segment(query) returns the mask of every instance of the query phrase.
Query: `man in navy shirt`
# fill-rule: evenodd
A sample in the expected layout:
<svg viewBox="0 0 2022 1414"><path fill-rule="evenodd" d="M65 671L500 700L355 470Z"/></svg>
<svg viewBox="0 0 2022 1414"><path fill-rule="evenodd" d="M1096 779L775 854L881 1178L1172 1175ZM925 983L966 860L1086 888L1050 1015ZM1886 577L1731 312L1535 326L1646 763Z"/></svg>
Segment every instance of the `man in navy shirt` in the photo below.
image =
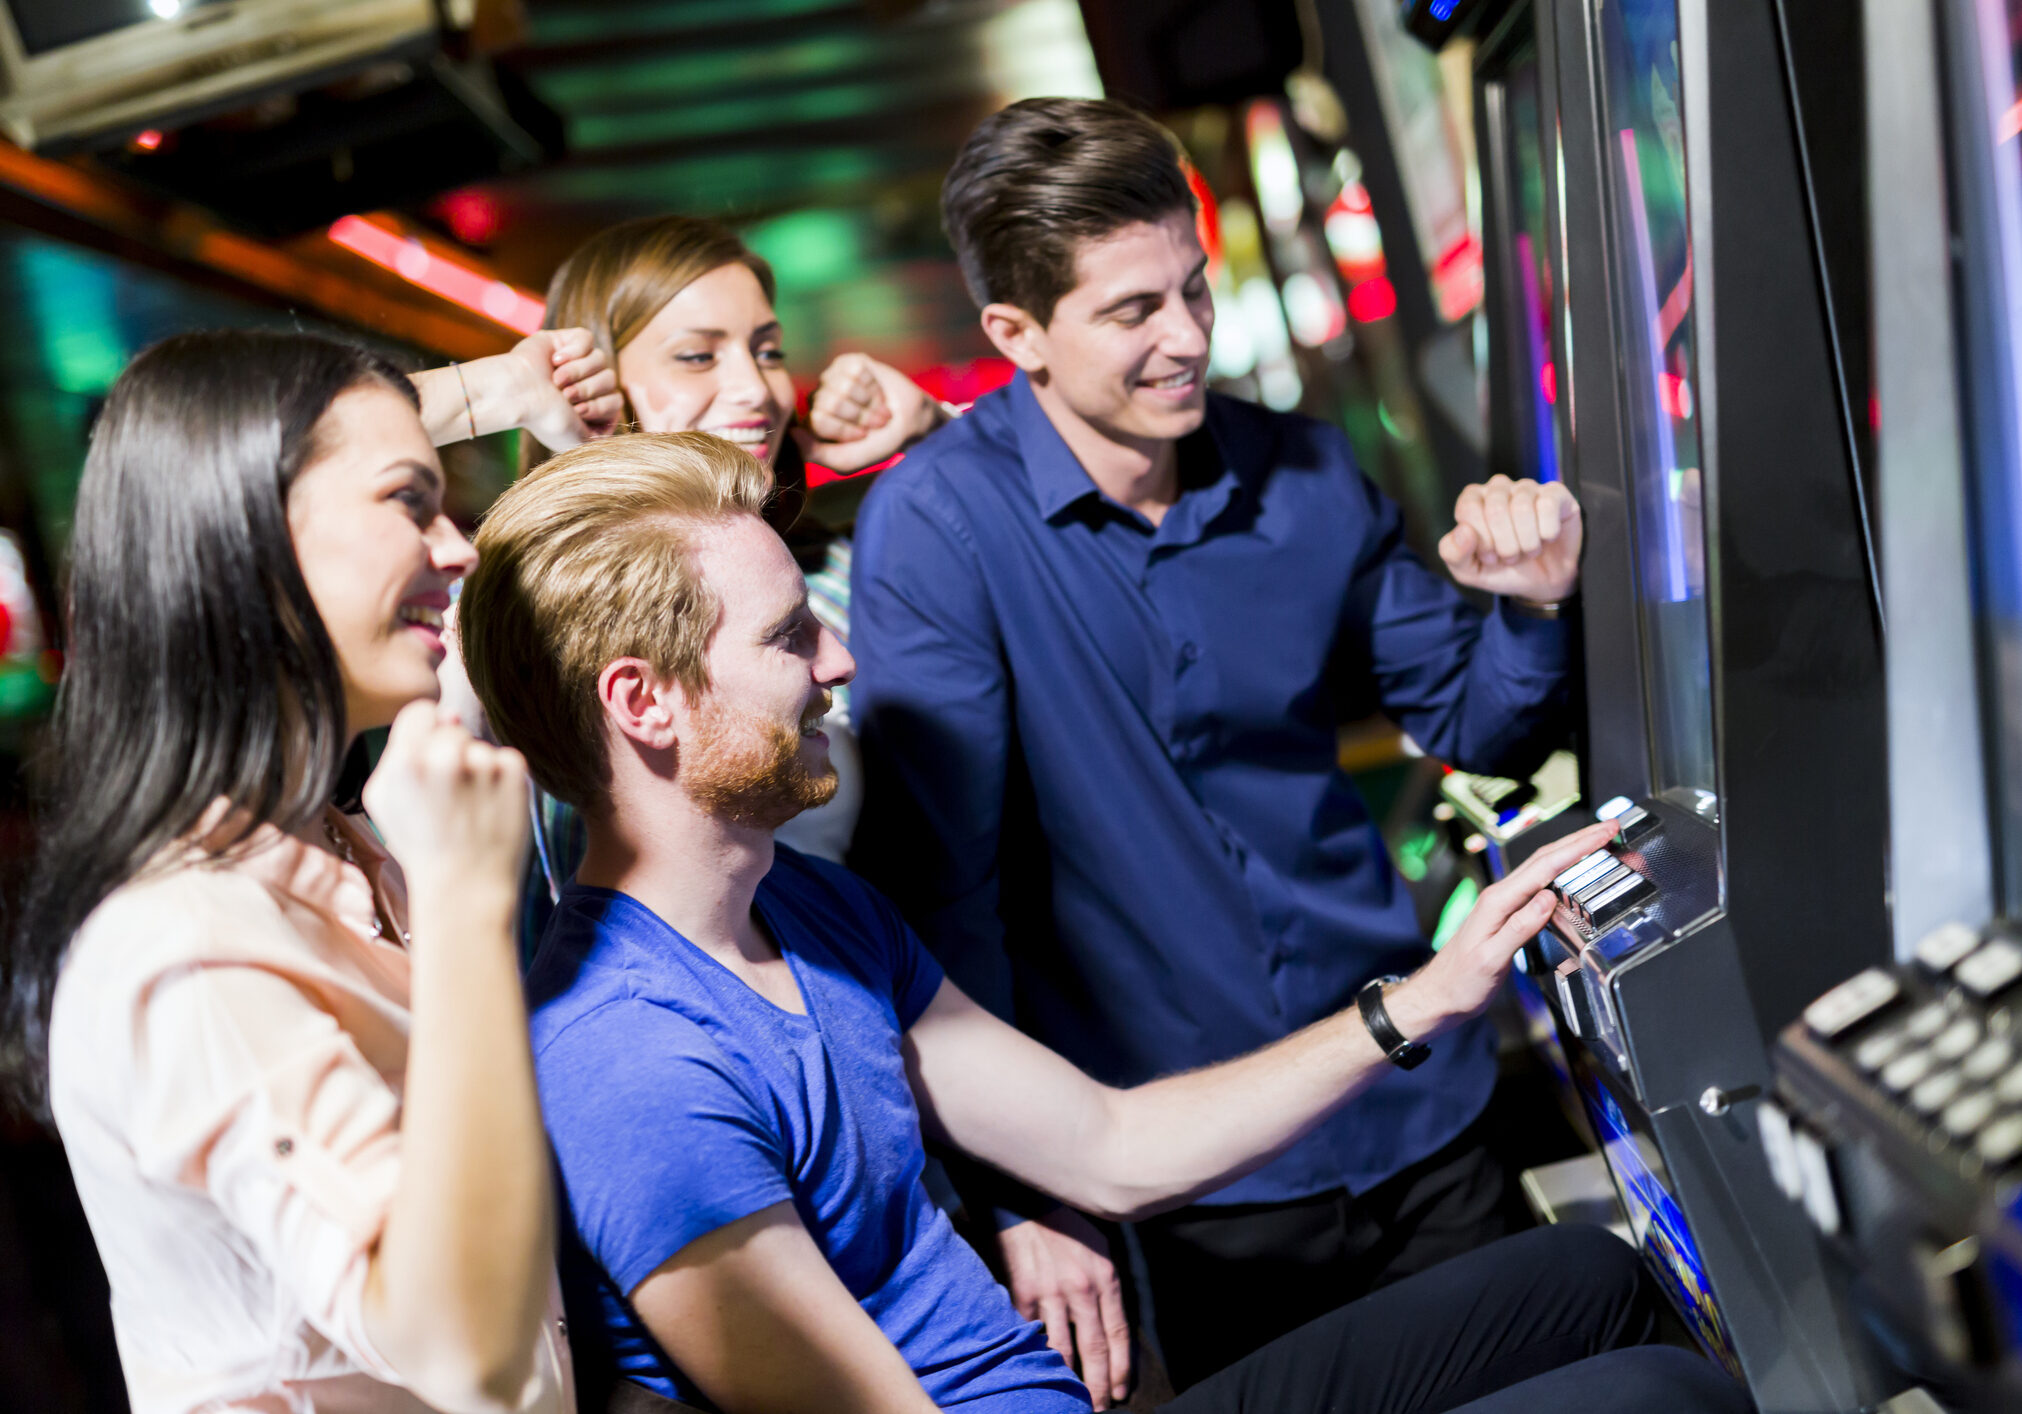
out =
<svg viewBox="0 0 2022 1414"><path fill-rule="evenodd" d="M926 1195L922 1129L1059 1198L1110 1217L1140 1215L1214 1189L1284 1151L1387 1070L1396 1030L1437 1044L1483 1007L1554 902L1544 883L1610 831L1590 826L1491 888L1444 952L1360 1013L1354 1007L1226 1064L1123 1091L1100 1084L979 1007L946 977L888 901L841 868L774 845L773 830L835 790L820 718L854 669L847 649L814 618L792 555L759 516L771 482L754 458L704 433L611 438L559 456L512 487L484 521L480 565L461 599L462 654L489 721L549 790L583 810L589 848L552 921L530 972L537 1071L574 1246L576 1341L585 1377L615 1369L644 1392L742 1414L1080 1413L1090 1398ZM1649 1345L1654 1314L1634 1250L1598 1229L1551 1229L1513 1238L1326 1317L1183 1395L1173 1414L1537 1414L1675 1411L1737 1414L1741 1389L1696 1354Z"/></svg>
<svg viewBox="0 0 2022 1414"><path fill-rule="evenodd" d="M1453 581L1500 596L1485 617L1406 549L1399 513L1357 469L1340 429L1204 392L1213 309L1189 192L1170 136L1148 119L1111 103L1048 98L1012 105L974 132L944 184L944 220L992 342L1020 369L1012 384L918 447L873 488L858 521L852 597L855 703L869 763L866 812L852 861L891 895L965 993L1107 1084L1128 1085L1245 1053L1345 1007L1371 979L1412 970L1428 952L1366 804L1335 762L1340 723L1381 709L1435 756L1478 771L1523 767L1560 729L1570 642L1558 610L1576 586L1581 521L1566 489L1498 478L1464 493L1441 553ZM1484 1242L1503 1231L1505 1178L1472 1129L1496 1080L1491 1027L1478 1022L1446 1038L1415 1071L1397 1070L1274 1160L1181 1213L1139 1227L1161 1347L1180 1386L1362 1291ZM1085 1221L996 1192L1013 1297L1086 1366L1127 1362L1106 1243Z"/></svg>

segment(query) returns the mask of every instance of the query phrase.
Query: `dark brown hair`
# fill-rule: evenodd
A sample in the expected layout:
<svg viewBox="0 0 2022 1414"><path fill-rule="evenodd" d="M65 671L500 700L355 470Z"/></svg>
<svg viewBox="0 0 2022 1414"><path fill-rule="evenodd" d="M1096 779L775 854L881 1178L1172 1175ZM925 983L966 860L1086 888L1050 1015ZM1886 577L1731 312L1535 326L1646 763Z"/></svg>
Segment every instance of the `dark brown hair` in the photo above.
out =
<svg viewBox="0 0 2022 1414"><path fill-rule="evenodd" d="M1149 117L1109 100L1041 98L1017 102L984 120L969 137L942 184L943 225L957 255L969 291L978 304L1010 303L1048 325L1059 300L1075 286L1077 247L1135 222L1155 222L1195 207L1174 137Z"/></svg>
<svg viewBox="0 0 2022 1414"><path fill-rule="evenodd" d="M237 828L207 836L205 848L227 848L260 824L300 831L330 802L349 738L339 660L300 571L286 507L298 475L320 454L318 426L337 396L359 385L382 385L414 401L410 381L386 360L361 348L299 333L220 331L176 336L140 354L116 380L94 431L79 488L64 617L69 637L38 805L39 843L26 897L0 968L6 989L0 1060L20 1104L42 1113L50 1000L66 946L88 913L174 842L184 839L219 798L238 806Z"/></svg>

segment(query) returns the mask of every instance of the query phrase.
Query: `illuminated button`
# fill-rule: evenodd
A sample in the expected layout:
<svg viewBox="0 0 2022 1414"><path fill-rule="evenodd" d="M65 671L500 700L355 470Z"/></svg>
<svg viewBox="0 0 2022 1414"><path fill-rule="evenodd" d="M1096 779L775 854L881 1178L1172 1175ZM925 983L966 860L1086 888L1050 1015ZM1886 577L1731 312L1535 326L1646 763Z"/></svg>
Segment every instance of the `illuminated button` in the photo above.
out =
<svg viewBox="0 0 2022 1414"><path fill-rule="evenodd" d="M2016 1066L2001 1077L1995 1086L1995 1094L2003 1104L2022 1104L2022 1066Z"/></svg>
<svg viewBox="0 0 2022 1414"><path fill-rule="evenodd" d="M1911 1092L1911 1104L1918 1110L1927 1114L1933 1114L1949 1105L1958 1095L1963 1083L1958 1071L1946 1070L1931 1076L1917 1085Z"/></svg>
<svg viewBox="0 0 2022 1414"><path fill-rule="evenodd" d="M1628 880L1639 877L1634 870L1618 863L1614 868L1580 883L1572 891L1572 903L1583 909L1590 907L1592 902Z"/></svg>
<svg viewBox="0 0 2022 1414"><path fill-rule="evenodd" d="M1989 1125L1980 1135L1976 1145L1980 1157L1991 1165L2006 1166L2022 1153L2022 1115L2010 1114Z"/></svg>
<svg viewBox="0 0 2022 1414"><path fill-rule="evenodd" d="M1881 1078L1884 1085L1891 1090L1901 1092L1909 1089L1926 1079L1935 1067L1935 1060L1928 1052L1919 1050L1911 1052L1888 1064L1882 1072Z"/></svg>
<svg viewBox="0 0 2022 1414"><path fill-rule="evenodd" d="M1931 1050L1942 1061L1956 1061L1968 1054L1981 1039L1981 1028L1977 1020L1971 1017L1961 1017L1950 1025L1931 1042Z"/></svg>
<svg viewBox="0 0 2022 1414"><path fill-rule="evenodd" d="M1640 807L1634 807L1615 818L1618 839L1625 845L1636 845L1660 828L1660 821Z"/></svg>
<svg viewBox="0 0 2022 1414"><path fill-rule="evenodd" d="M1971 1082L1983 1083L1992 1079L2008 1067L2015 1058L2014 1045L2004 1038L1995 1037L1985 1041L1964 1059L1961 1065L1961 1074Z"/></svg>
<svg viewBox="0 0 2022 1414"><path fill-rule="evenodd" d="M1617 883L1587 903L1587 912L1592 925L1597 929L1604 929L1635 909L1650 901L1656 894L1656 888L1640 874L1631 873L1630 877Z"/></svg>
<svg viewBox="0 0 2022 1414"><path fill-rule="evenodd" d="M1938 1003L1930 1003L1913 1012L1905 1024L1905 1032L1912 1040L1925 1041L1937 1035L1943 1028L1949 1015L1944 1006Z"/></svg>
<svg viewBox="0 0 2022 1414"><path fill-rule="evenodd" d="M2022 948L2005 939L1998 939L1987 943L1957 965L1953 974L1960 983L1983 998L1991 997L2022 978Z"/></svg>
<svg viewBox="0 0 2022 1414"><path fill-rule="evenodd" d="M1892 975L1878 968L1870 968L1834 988L1806 1007L1803 1016L1808 1026L1824 1039L1831 1040L1857 1023L1868 1018L1900 996L1900 985ZM1935 1025L1930 1033L1917 1039L1926 1039L1938 1029Z"/></svg>
<svg viewBox="0 0 2022 1414"><path fill-rule="evenodd" d="M1906 1043L1906 1038L1900 1030L1883 1031L1867 1039L1854 1052L1855 1063L1862 1069L1871 1072L1878 1070L1896 1057Z"/></svg>
<svg viewBox="0 0 2022 1414"><path fill-rule="evenodd" d="M1968 1138L1991 1118L1997 1106L1994 1098L1989 1092L1981 1091L1966 1096L1953 1103L1946 1109L1942 1118L1943 1127L1957 1139Z"/></svg>
<svg viewBox="0 0 2022 1414"><path fill-rule="evenodd" d="M1615 859L1608 851L1602 849L1582 858L1554 879L1551 887L1563 893L1571 891L1591 875L1597 876L1599 871L1613 867Z"/></svg>
<svg viewBox="0 0 2022 1414"><path fill-rule="evenodd" d="M1978 946L1979 936L1974 930L1961 923L1955 922L1939 926L1928 933L1916 944L1915 953L1917 961L1928 969L1941 974L1947 972Z"/></svg>

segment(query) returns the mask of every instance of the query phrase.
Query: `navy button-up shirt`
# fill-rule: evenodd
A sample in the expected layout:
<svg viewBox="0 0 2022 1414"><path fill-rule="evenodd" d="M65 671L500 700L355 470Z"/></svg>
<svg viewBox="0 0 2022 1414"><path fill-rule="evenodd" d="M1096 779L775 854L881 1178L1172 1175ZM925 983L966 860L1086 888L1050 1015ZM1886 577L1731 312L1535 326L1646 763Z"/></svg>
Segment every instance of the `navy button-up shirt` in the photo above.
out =
<svg viewBox="0 0 2022 1414"><path fill-rule="evenodd" d="M1158 526L1100 493L1019 377L883 474L859 516L852 594L854 697L870 774L856 861L894 897L964 991L1105 1082L1127 1086L1257 1049L1347 1005L1366 980L1419 966L1428 950L1366 805L1336 762L1338 724L1380 707L1435 756L1484 770L1535 751L1559 724L1570 644L1563 624L1476 610L1405 547L1399 513L1360 473L1338 428L1210 395L1204 430L1181 442L1182 493ZM1445 1145L1481 1112L1494 1082L1491 1028L1480 1021L1443 1038L1420 1069L1390 1074L1270 1165L1216 1193L1211 1202L1282 1201L1344 1187L1358 1192Z"/></svg>

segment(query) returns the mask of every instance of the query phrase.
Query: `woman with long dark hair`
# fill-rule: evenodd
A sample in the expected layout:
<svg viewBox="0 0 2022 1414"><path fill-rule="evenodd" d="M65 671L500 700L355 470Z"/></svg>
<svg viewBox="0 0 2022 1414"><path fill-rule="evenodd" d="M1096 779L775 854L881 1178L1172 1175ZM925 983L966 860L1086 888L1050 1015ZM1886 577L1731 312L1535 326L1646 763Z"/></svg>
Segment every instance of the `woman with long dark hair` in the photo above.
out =
<svg viewBox="0 0 2022 1414"><path fill-rule="evenodd" d="M111 1283L115 1324L135 1414L242 1409L568 1411L573 1397L553 1305L551 1194L511 932L528 809L520 757L473 740L433 703L450 585L475 563L470 545L442 512L443 476L410 381L370 353L310 336L236 332L180 336L143 353L116 383L92 441L77 508L67 609L68 661L54 720L54 766L35 871L9 957L10 1036L47 1060L47 1094ZM329 805L348 746L375 726L391 732L363 797L372 822Z"/></svg>

